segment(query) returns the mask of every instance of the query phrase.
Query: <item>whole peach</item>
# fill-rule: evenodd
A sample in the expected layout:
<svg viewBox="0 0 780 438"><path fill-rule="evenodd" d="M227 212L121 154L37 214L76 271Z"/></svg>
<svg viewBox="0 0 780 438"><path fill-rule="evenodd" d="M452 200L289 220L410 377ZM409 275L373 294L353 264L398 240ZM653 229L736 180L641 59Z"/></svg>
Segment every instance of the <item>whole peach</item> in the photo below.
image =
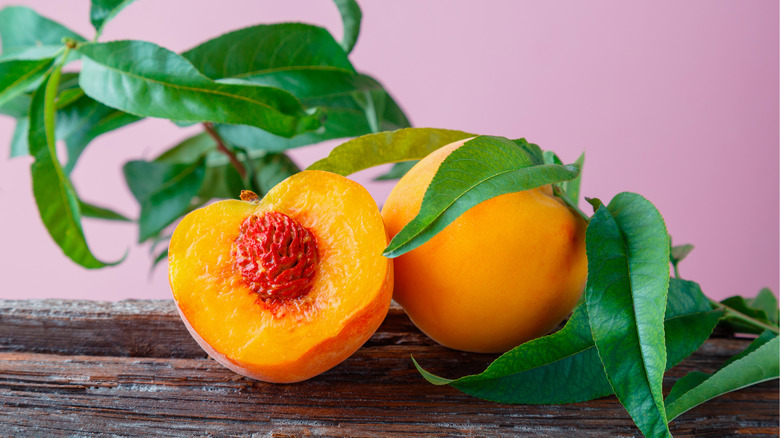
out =
<svg viewBox="0 0 780 438"><path fill-rule="evenodd" d="M539 188L502 195L483 202L470 209L423 245L394 259L395 284L393 297L404 309L416 326L433 339L450 348L473 352L502 352L549 332L569 314L581 295L588 275L584 241L586 222L553 195L549 185ZM389 236L394 236L419 213L425 191L442 161L467 140L462 140L439 149L420 161L395 186L383 207L382 214Z"/></svg>

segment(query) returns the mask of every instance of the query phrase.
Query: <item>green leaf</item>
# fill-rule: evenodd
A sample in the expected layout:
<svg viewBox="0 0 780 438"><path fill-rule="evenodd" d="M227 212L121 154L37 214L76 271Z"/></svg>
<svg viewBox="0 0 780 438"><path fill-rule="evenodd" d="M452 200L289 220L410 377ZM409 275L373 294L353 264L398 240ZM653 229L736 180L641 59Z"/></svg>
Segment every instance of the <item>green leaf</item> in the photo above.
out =
<svg viewBox="0 0 780 438"><path fill-rule="evenodd" d="M755 298L748 300L749 305L753 308L758 310L762 310L766 312L768 317L768 321L777 325L780 319L780 311L778 308L778 301L776 297L769 288L763 288L757 295Z"/></svg>
<svg viewBox="0 0 780 438"><path fill-rule="evenodd" d="M323 170L333 172L345 176L372 167L383 164L412 160L419 160L435 150L456 141L476 135L460 131L431 128L406 128L390 132L382 132L366 135L346 142L333 149L327 157L316 162L309 166L308 170Z"/></svg>
<svg viewBox="0 0 780 438"><path fill-rule="evenodd" d="M667 357L666 370L671 368L696 351L709 337L723 315L723 311L719 309L712 310L709 306L709 301L700 291L698 284L672 278L670 282L669 297L667 301L667 307L664 324ZM672 299L671 295L675 292L675 284L682 284L686 287L695 288L697 292L683 295L687 300L698 300L698 303L680 303L678 298ZM684 309L689 309L694 305L699 306L693 311L684 310L673 308L682 305Z"/></svg>
<svg viewBox="0 0 780 438"><path fill-rule="evenodd" d="M569 198L575 206L579 204L580 191L581 187L581 183L583 174L583 170L585 158L585 153L583 152L574 163L576 165L580 168L580 172L578 176L573 180L569 181L565 183L564 187Z"/></svg>
<svg viewBox="0 0 780 438"><path fill-rule="evenodd" d="M279 154L269 153L253 160L252 161L254 187L259 195L267 193L275 186L282 181L296 173L300 172L300 168L285 154ZM233 194L234 198L238 194Z"/></svg>
<svg viewBox="0 0 780 438"><path fill-rule="evenodd" d="M241 177L225 155L217 151L217 143L208 133L202 132L188 138L166 151L155 159L154 163L177 164L188 165L206 156L206 166L204 178L197 195L199 204L213 198L236 198L242 189L247 188ZM239 158L245 166L247 161Z"/></svg>
<svg viewBox="0 0 780 438"><path fill-rule="evenodd" d="M83 217L126 222L132 222L132 220L116 212L109 209L85 202L80 200L79 203L80 210Z"/></svg>
<svg viewBox="0 0 780 438"><path fill-rule="evenodd" d="M29 141L30 153L36 158L31 167L34 194L41 218L53 239L69 258L85 268L98 268L118 263L106 263L96 259L89 249L82 228L78 197L70 181L57 160L55 145L55 111L54 102L60 73L58 68L51 77L46 79L34 94L30 111Z"/></svg>
<svg viewBox="0 0 780 438"><path fill-rule="evenodd" d="M44 45L40 46L36 46L15 48L5 52L0 56L0 61L39 61L51 58L56 58L64 52L64 46L60 45ZM74 57L72 52L70 52L71 61Z"/></svg>
<svg viewBox="0 0 780 438"><path fill-rule="evenodd" d="M45 58L41 60L8 60L0 62L0 106L3 106L23 93L28 87L37 85L54 63L54 58Z"/></svg>
<svg viewBox="0 0 780 438"><path fill-rule="evenodd" d="M149 254L152 255L153 260L149 274L151 275L158 264L167 258L171 235L169 234L158 234L151 239L151 243L149 246ZM163 247L161 251L158 248L162 245Z"/></svg>
<svg viewBox="0 0 780 438"><path fill-rule="evenodd" d="M167 259L168 257L168 247L166 247L158 254L153 258L152 269L153 269L161 262Z"/></svg>
<svg viewBox="0 0 780 438"><path fill-rule="evenodd" d="M763 332L766 327L760 327L744 319L742 315L746 316L763 324L773 327L776 332L778 325L778 316L780 312L777 299L772 292L767 287L760 291L756 297L747 299L741 296L732 296L720 302L727 308L726 315L722 322L735 332L759 334Z"/></svg>
<svg viewBox="0 0 780 438"><path fill-rule="evenodd" d="M690 244L680 245L672 246L671 251L671 255L672 263L676 265L680 262L686 257L687 257L694 248L694 246Z"/></svg>
<svg viewBox="0 0 780 438"><path fill-rule="evenodd" d="M379 130L390 130L409 126L409 122L397 105L378 82L368 76L356 74L342 49L324 29L309 25L284 23L286 24L255 26L227 34L203 44L183 54L202 72L213 79L230 78L242 78L258 84L282 88L299 98L305 106L323 108L327 114L324 128L288 139L248 126L217 125L216 129L225 140L242 148L267 150L277 152L334 138L352 137ZM375 126L366 117L366 109L359 103L367 92L370 97L369 101L384 100L384 111L374 117L379 119Z"/></svg>
<svg viewBox="0 0 780 438"><path fill-rule="evenodd" d="M56 101L56 109L59 110L69 106L77 101L84 96L84 92L77 85L75 88L71 88L64 91L59 94Z"/></svg>
<svg viewBox="0 0 780 438"><path fill-rule="evenodd" d="M252 189L242 178L236 169L228 161L223 161L219 164L211 164L207 165L203 182L197 194L198 203L202 203L214 198L221 199L236 199L240 194L241 190ZM241 161L246 167L246 160Z"/></svg>
<svg viewBox="0 0 780 438"><path fill-rule="evenodd" d="M334 0L335 3L339 10L342 19L343 27L343 36L340 44L346 53L350 53L356 44L360 31L362 17L362 13L358 4L355 0Z"/></svg>
<svg viewBox="0 0 780 438"><path fill-rule="evenodd" d="M665 401L667 406L667 412L669 412L669 405L689 391L702 383L713 375L701 372L692 372L677 380ZM738 354L730 358L717 369L720 370L748 355L766 343L777 337L777 334L768 331L764 331L744 350Z"/></svg>
<svg viewBox="0 0 780 438"><path fill-rule="evenodd" d="M591 219L586 234L586 249L589 261L587 286L585 293L591 331L606 374L617 397L645 436L670 436L664 406L662 391L663 373L667 361L663 320L669 281L669 237L662 217L651 203L639 195L631 193L619 193L606 208L599 208Z"/></svg>
<svg viewBox="0 0 780 438"><path fill-rule="evenodd" d="M602 201L598 198L593 198L585 197L586 202L588 202L592 207L595 213L600 207L604 205Z"/></svg>
<svg viewBox="0 0 780 438"><path fill-rule="evenodd" d="M318 102L308 102L325 111L326 119L321 128L315 131L308 132L289 139L274 135L262 130L248 126L232 125L217 125L216 128L221 137L228 142L246 149L261 150L266 150L270 152L281 152L290 149L313 144L332 139L360 136L376 131L376 129L367 117L364 110L358 106L355 99L347 97ZM383 131L395 130L409 126L409 122L389 95L382 91L371 91L370 95L385 100L385 112L380 118L378 130Z"/></svg>
<svg viewBox="0 0 780 438"><path fill-rule="evenodd" d="M428 379L431 383L438 384L447 383L466 393L483 399L507 403L540 404L552 404L571 403L594 399L613 393L601 367L590 332L586 307L581 305L576 308L565 326L557 332L528 342L513 349L498 358L481 374L462 377L453 381L439 380L439 383ZM562 376L577 375L577 379L567 379Z"/></svg>
<svg viewBox="0 0 780 438"><path fill-rule="evenodd" d="M723 363L718 369L718 370L722 369L731 364L739 360L748 355L763 345L767 343L778 336L777 334L767 331L763 332L755 339L741 352L733 356Z"/></svg>
<svg viewBox="0 0 780 438"><path fill-rule="evenodd" d="M667 416L671 422L672 418L669 415L669 404L685 393L704 382L711 375L703 372L694 371L689 373L677 380L665 401L667 412Z"/></svg>
<svg viewBox="0 0 780 438"><path fill-rule="evenodd" d="M57 140L62 140L66 143L68 159L64 167L65 174L70 174L84 149L92 140L101 135L139 120L138 117L108 107L84 95L80 88L76 85L72 88L63 90L66 99L57 99L56 126L55 134ZM25 133L29 123L26 117L19 120L11 151L11 157L29 154ZM64 100L76 97L74 101L68 102Z"/></svg>
<svg viewBox="0 0 780 438"><path fill-rule="evenodd" d="M26 118L28 114L31 101L31 96L27 94L22 94L10 100L4 105L0 107L0 114L2 114L16 118Z"/></svg>
<svg viewBox="0 0 780 438"><path fill-rule="evenodd" d="M67 147L68 159L64 169L67 174L71 173L83 151L90 142L99 136L140 120L140 118L131 114L111 108L87 96L83 95L78 99L57 112L57 120L59 128L57 132L57 138L65 141Z"/></svg>
<svg viewBox="0 0 780 438"><path fill-rule="evenodd" d="M449 384L466 393L487 400L505 403L544 404L559 404L586 401L612 394L612 389L607 380L592 338L586 307L579 305L563 329L550 335L530 341L515 348L496 359L483 373L451 380L432 375L418 367L425 378L435 384ZM721 312L712 310L709 301L696 283L672 278L667 297L665 324L667 359L666 369L671 368L698 349L710 335ZM580 376L575 380L567 376Z"/></svg>
<svg viewBox="0 0 780 438"><path fill-rule="evenodd" d="M761 336L754 341L746 350L711 375L700 373L686 375L676 383L666 400L666 407L667 417L671 420L696 406L723 394L762 382L777 379L780 375L780 346L777 335L765 331Z"/></svg>
<svg viewBox="0 0 780 438"><path fill-rule="evenodd" d="M419 160L415 160L411 161L407 161L395 163L389 171L375 178L376 181L394 180L399 179L405 175Z"/></svg>
<svg viewBox="0 0 780 438"><path fill-rule="evenodd" d="M580 172L575 179L554 184L556 185L561 192L562 197L566 197L567 204L577 207L578 205L579 195L582 176L582 167L584 163L584 153L582 153L575 162L574 164L580 168ZM555 164L562 165L563 163L559 157L553 151L544 151L543 156L544 163L549 164Z"/></svg>
<svg viewBox="0 0 780 438"><path fill-rule="evenodd" d="M195 162L203 156L211 152L216 151L217 145L216 141L206 132L202 132L184 140L155 158L154 162L173 164L187 164Z"/></svg>
<svg viewBox="0 0 780 438"><path fill-rule="evenodd" d="M137 160L126 163L123 169L126 181L131 191L142 207L139 219L139 242L143 242L156 235L190 209L194 197L198 194L205 176L205 156L192 164L170 164Z"/></svg>
<svg viewBox="0 0 780 438"><path fill-rule="evenodd" d="M135 0L92 0L90 12L90 20L97 33L96 38L101 34L106 23L112 19L127 6Z"/></svg>
<svg viewBox="0 0 780 438"><path fill-rule="evenodd" d="M84 38L60 24L38 14L30 8L18 6L10 6L0 10L0 40L2 40L2 54L31 47L54 46L61 48L63 38L69 38L80 42L85 40Z"/></svg>
<svg viewBox="0 0 780 438"><path fill-rule="evenodd" d="M469 209L484 201L503 194L517 192L575 178L580 170L575 166L564 166L552 164L540 164L532 154L526 151L525 146L501 137L480 136L468 141L445 158L427 189L419 213L392 240L384 252L385 257L397 257L423 244Z"/></svg>
<svg viewBox="0 0 780 438"><path fill-rule="evenodd" d="M355 137L379 130L393 130L409 126L408 120L392 98L377 81L368 76L355 74L344 70L313 68L303 70L288 70L268 73L247 78L250 82L281 88L298 97L305 106L321 108L327 116L323 125L320 129L302 134L292 138L283 138L254 127L237 125L217 125L216 130L225 141L245 149L278 152L335 138ZM367 113L363 102L367 100L384 102L381 113Z"/></svg>
<svg viewBox="0 0 780 438"><path fill-rule="evenodd" d="M318 115L306 114L297 98L282 90L255 85L221 84L213 81L200 74L187 60L176 54L151 43L139 41L120 41L118 42L85 44L78 49L83 55L80 85L87 95L108 106L136 115L183 121L206 121L252 125L283 136L291 136L319 127Z"/></svg>
<svg viewBox="0 0 780 438"><path fill-rule="evenodd" d="M693 245L687 244L683 245L671 246L670 257L671 257L670 261L673 266L674 272L675 277L680 277L679 268L679 263L694 249ZM670 237L670 246L671 244L671 235Z"/></svg>
<svg viewBox="0 0 780 438"><path fill-rule="evenodd" d="M28 141L30 121L27 117L17 119L15 128L11 142L10 153L10 158L29 155L29 150Z"/></svg>
<svg viewBox="0 0 780 438"><path fill-rule="evenodd" d="M328 32L323 28L307 24L297 23L279 23L281 24L259 25L234 31L203 43L198 46L183 53L182 56L191 62L194 67L204 75L212 79L249 77L271 72L288 70L292 67L331 67L350 71L354 70L344 51Z"/></svg>

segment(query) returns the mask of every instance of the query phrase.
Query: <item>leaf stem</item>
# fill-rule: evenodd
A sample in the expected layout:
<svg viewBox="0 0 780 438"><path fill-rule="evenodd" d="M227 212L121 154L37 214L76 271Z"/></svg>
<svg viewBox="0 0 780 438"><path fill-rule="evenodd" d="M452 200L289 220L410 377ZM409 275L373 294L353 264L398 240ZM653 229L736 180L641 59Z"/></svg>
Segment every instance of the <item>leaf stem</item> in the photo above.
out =
<svg viewBox="0 0 780 438"><path fill-rule="evenodd" d="M247 171L244 165L240 161L232 150L226 146L224 142L214 128L212 122L203 123L205 131L214 139L217 144L217 149L228 157L231 163L244 181L247 175Z"/></svg>
<svg viewBox="0 0 780 438"><path fill-rule="evenodd" d="M568 197L560 188L553 184L553 194L563 200L566 205L572 209L582 217L586 222L590 223L590 217L586 214L571 200Z"/></svg>
<svg viewBox="0 0 780 438"><path fill-rule="evenodd" d="M724 316L730 316L746 323L762 329L767 330L775 334L780 334L778 327L767 324L755 319L736 310L712 299L708 298L712 306L716 309L724 309Z"/></svg>

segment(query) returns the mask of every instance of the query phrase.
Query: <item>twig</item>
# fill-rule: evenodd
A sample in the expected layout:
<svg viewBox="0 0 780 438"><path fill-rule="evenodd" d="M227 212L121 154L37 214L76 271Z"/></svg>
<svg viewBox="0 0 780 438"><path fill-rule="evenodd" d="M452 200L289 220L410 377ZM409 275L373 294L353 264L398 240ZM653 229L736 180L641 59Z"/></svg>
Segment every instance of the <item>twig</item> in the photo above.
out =
<svg viewBox="0 0 780 438"><path fill-rule="evenodd" d="M736 310L730 307L709 298L711 305L716 309L724 309L726 315L738 319L745 323L753 325L754 327L758 327L762 329L767 330L775 334L779 333L778 327L772 326L755 319Z"/></svg>
<svg viewBox="0 0 780 438"><path fill-rule="evenodd" d="M232 150L226 146L220 136L214 129L213 124L209 122L203 123L206 132L214 139L217 144L217 149L228 157L232 165L239 174L243 181L246 179L247 173L245 166L240 161Z"/></svg>

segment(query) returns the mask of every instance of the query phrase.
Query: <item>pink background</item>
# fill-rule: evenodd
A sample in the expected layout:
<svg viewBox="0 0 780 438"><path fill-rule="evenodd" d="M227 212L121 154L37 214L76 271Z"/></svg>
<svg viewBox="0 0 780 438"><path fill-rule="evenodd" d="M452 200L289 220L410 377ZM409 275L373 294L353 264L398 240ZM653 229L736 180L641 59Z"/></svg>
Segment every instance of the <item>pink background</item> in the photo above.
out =
<svg viewBox="0 0 780 438"><path fill-rule="evenodd" d="M582 192L607 200L620 191L639 191L658 206L676 243L693 243L697 247L681 267L682 276L699 281L707 294L719 298L734 294L754 295L764 285L778 292L778 4L777 0L729 1L483 1L373 1L363 1L363 32L351 58L358 69L378 77L402 104L415 126L443 127L516 138L524 137L572 162L584 149L587 153ZM84 220L88 241L99 258L115 261L129 248L129 258L118 267L88 272L66 259L44 230L32 198L28 157L0 161L0 298L85 298L106 300L170 297L165 265L150 273L149 247L135 245L136 225ZM170 0L135 2L107 26L102 39L146 39L179 52L227 31L263 22L304 21L326 26L339 38L341 31L338 13L330 1ZM136 217L139 209L122 180L121 165L130 159L149 158L193 132L162 120L148 120L102 137L90 145L73 173L76 187L82 198ZM91 38L87 1L17 0ZM358 175L381 205L393 183L368 182L385 169L374 169ZM326 154L337 142L294 150L293 156L303 167ZM11 118L0 118L0 154L6 155L13 126Z"/></svg>

